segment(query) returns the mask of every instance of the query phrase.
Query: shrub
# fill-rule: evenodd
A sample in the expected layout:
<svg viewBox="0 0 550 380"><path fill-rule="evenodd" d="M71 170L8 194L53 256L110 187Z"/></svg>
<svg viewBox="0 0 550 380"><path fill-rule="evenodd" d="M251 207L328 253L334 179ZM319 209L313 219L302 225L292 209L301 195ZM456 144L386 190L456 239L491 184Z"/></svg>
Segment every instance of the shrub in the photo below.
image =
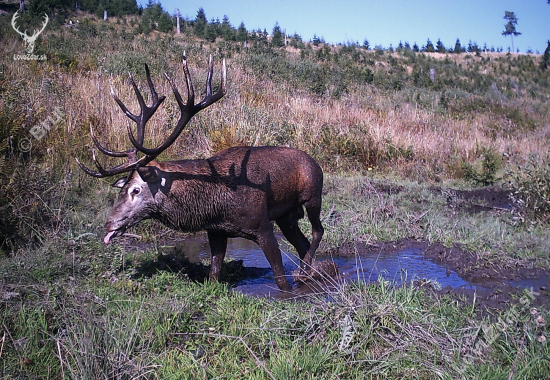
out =
<svg viewBox="0 0 550 380"><path fill-rule="evenodd" d="M508 170L505 174L509 186L512 191L511 197L516 205L523 211L523 216L547 223L550 219L550 156L542 159L537 155L529 155L527 162L522 166L518 165L514 170Z"/></svg>
<svg viewBox="0 0 550 380"><path fill-rule="evenodd" d="M490 148L481 148L481 153L482 157L480 169L474 165L467 163L463 163L464 178L477 185L486 186L493 185L498 180L497 173L502 167L502 157L498 152Z"/></svg>

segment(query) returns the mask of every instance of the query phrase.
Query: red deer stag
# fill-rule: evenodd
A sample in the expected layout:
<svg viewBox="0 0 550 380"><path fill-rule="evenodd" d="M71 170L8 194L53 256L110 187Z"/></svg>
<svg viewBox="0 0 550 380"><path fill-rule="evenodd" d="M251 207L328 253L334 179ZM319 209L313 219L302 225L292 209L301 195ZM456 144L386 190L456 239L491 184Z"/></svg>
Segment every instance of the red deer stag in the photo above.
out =
<svg viewBox="0 0 550 380"><path fill-rule="evenodd" d="M128 135L133 147L123 152L112 151L102 146L90 126L91 138L101 152L112 157L126 157L128 161L111 169L104 169L92 153L97 172L87 168L76 159L80 167L89 175L101 178L128 172L127 177L119 179L113 186L121 188L119 196L111 211L106 225L107 233L103 241L108 244L111 239L124 233L126 229L145 219L153 218L174 229L185 232L207 231L212 256L209 277L213 280L219 280L229 237L241 237L254 241L261 247L273 270L278 287L286 292L291 289L285 276L281 253L273 231L273 220L277 223L285 237L295 248L300 256L302 273L306 272L323 235L323 229L320 219L323 173L316 161L304 152L291 148L267 146L258 147L240 146L228 148L207 159L157 162L153 160L174 142L194 115L223 97L226 92L226 69L224 60L220 88L216 94L212 94L211 84L213 65L211 57L206 86L206 95L202 101L195 105L193 87L184 53L183 68L187 86L187 100L185 104L172 79L165 74L181 111L181 115L175 129L163 143L154 149L144 147L145 125L166 97L157 95L146 64L146 77L152 96L152 106L147 106L131 75L130 80L141 109L139 116L131 113L111 89L111 95L125 114L137 124L137 135L128 125ZM312 227L312 244L299 229L298 220L304 217L304 206ZM144 154L138 160L138 153Z"/></svg>

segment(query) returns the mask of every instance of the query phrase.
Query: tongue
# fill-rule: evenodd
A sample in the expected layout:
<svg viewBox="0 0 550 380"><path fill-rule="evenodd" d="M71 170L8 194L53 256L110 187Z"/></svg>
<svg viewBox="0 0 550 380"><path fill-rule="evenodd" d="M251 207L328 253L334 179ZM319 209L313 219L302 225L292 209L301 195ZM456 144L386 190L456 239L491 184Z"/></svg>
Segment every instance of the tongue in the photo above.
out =
<svg viewBox="0 0 550 380"><path fill-rule="evenodd" d="M107 234L104 239L105 244L109 244L110 242L111 237L116 233L116 229L115 231L112 231Z"/></svg>

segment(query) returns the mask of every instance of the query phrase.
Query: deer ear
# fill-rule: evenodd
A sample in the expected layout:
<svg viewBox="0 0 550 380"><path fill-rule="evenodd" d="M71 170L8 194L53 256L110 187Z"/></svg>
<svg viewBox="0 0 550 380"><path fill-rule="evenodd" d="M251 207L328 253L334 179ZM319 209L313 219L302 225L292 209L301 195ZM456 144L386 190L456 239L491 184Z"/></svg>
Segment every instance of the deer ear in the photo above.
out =
<svg viewBox="0 0 550 380"><path fill-rule="evenodd" d="M110 186L118 188L123 188L127 181L127 177L124 177L119 179Z"/></svg>
<svg viewBox="0 0 550 380"><path fill-rule="evenodd" d="M150 184L158 182L161 175L161 173L159 169L155 167L150 166L146 166L144 167L139 167L138 166L137 171L143 181Z"/></svg>
<svg viewBox="0 0 550 380"><path fill-rule="evenodd" d="M165 194L169 192L172 184L172 181L161 170L156 167L147 166L145 167L140 167L136 169L142 180L147 183L154 197L159 190Z"/></svg>

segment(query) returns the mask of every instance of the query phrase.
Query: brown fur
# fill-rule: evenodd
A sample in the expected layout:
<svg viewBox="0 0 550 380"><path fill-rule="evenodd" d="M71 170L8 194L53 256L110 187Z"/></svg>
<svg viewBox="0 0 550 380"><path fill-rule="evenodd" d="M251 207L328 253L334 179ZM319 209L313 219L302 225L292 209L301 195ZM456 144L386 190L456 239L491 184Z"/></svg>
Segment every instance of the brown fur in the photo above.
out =
<svg viewBox="0 0 550 380"><path fill-rule="evenodd" d="M273 220L277 223L287 240L296 248L301 260L301 270L306 271L322 238L323 232L320 217L323 176L322 170L312 157L299 150L281 147L240 147L227 148L208 159L165 162L152 162L131 172L126 181L117 181L122 189L109 217L106 227L109 233L106 242L112 237L120 234L143 219L153 218L172 228L185 232L207 230L212 256L210 279L219 279L229 237L241 237L257 242L264 252L274 272L277 284L281 290L291 290L285 275L280 250L273 232ZM304 206L312 226L312 240L311 244L298 227L298 220L304 216Z"/></svg>

